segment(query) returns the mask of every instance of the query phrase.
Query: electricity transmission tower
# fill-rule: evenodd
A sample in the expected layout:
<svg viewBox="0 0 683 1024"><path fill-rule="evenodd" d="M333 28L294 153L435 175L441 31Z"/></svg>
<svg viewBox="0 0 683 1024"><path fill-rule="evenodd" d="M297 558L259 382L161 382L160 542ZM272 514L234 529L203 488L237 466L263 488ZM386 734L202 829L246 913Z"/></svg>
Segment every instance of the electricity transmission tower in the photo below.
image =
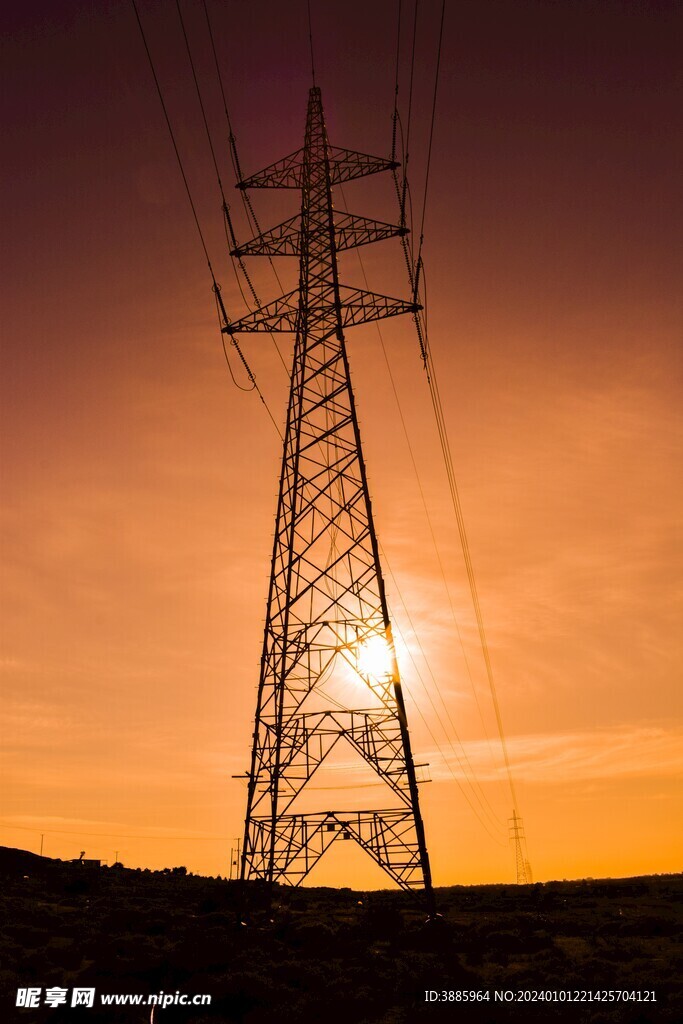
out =
<svg viewBox="0 0 683 1024"><path fill-rule="evenodd" d="M532 876L531 867L526 856L526 840L523 828L522 820L513 808L513 814L509 821L510 837L510 841L514 843L515 848L516 868L516 878L517 884L529 884L533 881Z"/></svg>
<svg viewBox="0 0 683 1024"><path fill-rule="evenodd" d="M301 190L301 212L232 251L235 256L299 256L299 287L223 328L224 333L293 331L295 340L251 761L240 877L299 885L335 840L355 840L403 889L425 889L430 912L434 905L429 863L403 695L381 569L344 334L346 328L421 308L412 303L339 284L337 253L404 233L405 228L334 210L331 190L340 183L397 167L391 161L329 145L319 87L310 89L304 147L238 183L239 188L285 188ZM338 743L350 750L387 785L381 807L349 811L296 809L319 795L304 789Z"/></svg>

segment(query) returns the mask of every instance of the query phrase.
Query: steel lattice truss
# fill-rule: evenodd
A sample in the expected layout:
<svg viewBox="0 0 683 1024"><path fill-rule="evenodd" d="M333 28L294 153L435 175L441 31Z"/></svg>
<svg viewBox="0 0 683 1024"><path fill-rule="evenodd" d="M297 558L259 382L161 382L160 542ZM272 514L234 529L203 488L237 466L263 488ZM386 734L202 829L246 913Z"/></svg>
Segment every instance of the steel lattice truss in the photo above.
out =
<svg viewBox="0 0 683 1024"><path fill-rule="evenodd" d="M431 882L414 766L381 569L343 331L347 327L418 309L415 304L339 284L336 252L402 233L400 228L349 214L335 214L332 201L333 185L395 166L389 161L329 146L319 88L310 91L304 148L241 182L238 187L301 188L301 213L234 250L235 255L298 255L300 287L223 328L226 333L288 331L296 334L283 456L251 765L241 875L298 885L335 838L354 839L403 889L425 888L431 901ZM350 812L295 813L294 803L337 744L345 744L387 784L386 808ZM386 666L364 666L363 654L378 642L387 655ZM347 673L356 683L335 699L327 689Z"/></svg>
<svg viewBox="0 0 683 1024"><path fill-rule="evenodd" d="M516 870L516 880L517 884L528 884L532 882L531 872L531 868L525 854L526 840L522 820L517 814L516 809L513 808L513 813L509 821L510 840L514 843L515 848Z"/></svg>

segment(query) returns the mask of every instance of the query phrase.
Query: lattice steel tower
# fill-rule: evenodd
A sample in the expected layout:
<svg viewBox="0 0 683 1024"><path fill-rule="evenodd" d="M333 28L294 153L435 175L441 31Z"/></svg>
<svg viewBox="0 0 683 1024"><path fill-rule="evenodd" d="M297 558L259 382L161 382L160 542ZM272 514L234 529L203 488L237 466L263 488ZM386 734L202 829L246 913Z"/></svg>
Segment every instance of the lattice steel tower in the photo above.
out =
<svg viewBox="0 0 683 1024"><path fill-rule="evenodd" d="M359 216L334 212L332 189L340 183L395 167L391 161L331 146L326 133L320 89L310 89L304 147L239 183L237 187L301 189L301 213L233 250L233 255L299 256L299 287L224 328L225 333L285 331L296 334L283 455L248 791L240 877L299 885L335 839L354 839L403 889L425 889L429 906L433 909L431 878L408 726L381 569L344 334L345 328L418 309L414 304L339 284L336 253L403 233L405 229ZM387 785L381 807L349 811L296 809L314 795L304 788L338 743L347 744Z"/></svg>
<svg viewBox="0 0 683 1024"><path fill-rule="evenodd" d="M513 808L513 814L509 821L510 842L514 844L516 865L516 880L517 884L531 884L533 880L531 867L526 855L526 838L524 832L522 820Z"/></svg>

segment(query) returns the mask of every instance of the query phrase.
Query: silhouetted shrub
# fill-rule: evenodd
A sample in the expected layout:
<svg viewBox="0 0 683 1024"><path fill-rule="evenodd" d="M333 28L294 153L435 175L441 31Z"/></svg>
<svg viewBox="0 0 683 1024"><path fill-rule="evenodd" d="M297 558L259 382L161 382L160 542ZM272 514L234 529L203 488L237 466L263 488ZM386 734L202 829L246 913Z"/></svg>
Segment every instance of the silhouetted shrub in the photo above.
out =
<svg viewBox="0 0 683 1024"><path fill-rule="evenodd" d="M404 931L404 919L400 910L392 906L370 905L364 913L361 926L365 934L371 938L396 938Z"/></svg>
<svg viewBox="0 0 683 1024"><path fill-rule="evenodd" d="M63 889L64 892L68 894L84 894L90 892L92 883L89 878L82 876L75 876L65 882Z"/></svg>

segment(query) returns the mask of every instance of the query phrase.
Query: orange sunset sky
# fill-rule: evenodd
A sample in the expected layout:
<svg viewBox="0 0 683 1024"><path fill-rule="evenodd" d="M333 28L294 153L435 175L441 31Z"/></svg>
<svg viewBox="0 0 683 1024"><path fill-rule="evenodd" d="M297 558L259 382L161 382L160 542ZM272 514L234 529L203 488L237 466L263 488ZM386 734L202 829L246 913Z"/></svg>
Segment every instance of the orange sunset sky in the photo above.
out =
<svg viewBox="0 0 683 1024"><path fill-rule="evenodd" d="M125 864L227 875L229 848L243 827L245 785L232 777L248 767L282 444L260 402L232 386L223 358L210 282L130 4L42 0L4 10L0 60L5 144L2 192L2 794L0 842L57 856L119 857ZM680 6L672 2L481 0L447 5L424 250L430 334L534 879L680 871L681 831L681 259ZM399 651L416 759L431 764L421 798L436 885L515 880L507 827L511 806L464 567L415 334L408 319L395 318L381 327L462 638L460 644L375 326L349 330L349 351L391 610L402 639ZM248 174L301 146L310 76L305 4L212 2L210 6L242 168ZM391 150L397 3L311 2L317 67L332 144L384 156ZM218 192L174 5L141 0L139 7L230 317L246 312L226 255ZM440 3L420 4L409 164L415 215L421 210ZM184 0L183 8L240 241L248 237L228 158L227 132L201 4ZM310 875L310 883L378 887L386 878L361 851L339 842ZM284 425L287 377L267 336L250 336L243 346L278 424ZM361 252L371 290L408 297L399 243L391 239ZM393 221L398 216L390 175L348 184L335 200L360 214ZM322 804L363 807L367 773L342 773L360 788L335 794L338 766L320 786ZM296 213L297 193L253 194L263 226ZM399 99L406 119L412 4L405 2ZM249 269L263 302L278 294L270 267L252 258ZM342 280L363 285L356 255L341 259ZM297 279L292 259L281 262L283 283ZM478 783L461 770L463 747ZM278 340L290 360L292 336Z"/></svg>

